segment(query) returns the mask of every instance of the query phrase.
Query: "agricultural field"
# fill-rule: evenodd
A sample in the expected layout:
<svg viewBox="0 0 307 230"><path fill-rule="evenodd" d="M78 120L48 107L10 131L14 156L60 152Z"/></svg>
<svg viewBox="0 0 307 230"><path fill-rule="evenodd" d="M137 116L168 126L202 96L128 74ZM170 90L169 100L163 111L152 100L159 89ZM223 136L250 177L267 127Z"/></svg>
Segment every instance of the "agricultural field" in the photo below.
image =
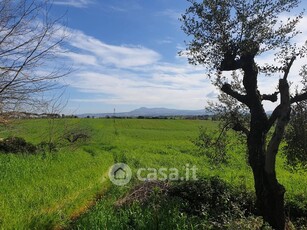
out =
<svg viewBox="0 0 307 230"><path fill-rule="evenodd" d="M206 193L207 189L220 188L221 200L225 203L225 211L232 212L234 201L253 200L253 180L251 171L247 164L245 148L234 133L228 133L227 156L227 163L216 165L193 143L199 135L200 126L210 132L212 136L218 135L218 122L199 120L112 119L35 119L16 121L0 130L1 138L12 136L24 138L28 142L37 145L43 141L55 144L55 148L48 152L44 147L35 154L19 153L0 153L0 229L140 229L175 229L209 229L213 222L209 222L210 216L216 213L202 211L200 215L182 211L183 192L182 188L189 188L190 194L209 197L213 198L215 193ZM278 180L287 188L286 199L288 215L300 215L294 212L307 213L307 171L291 171L286 167L284 156L279 155L277 165ZM139 168L177 168L181 179L186 174L186 167L197 167L196 175L198 180L193 183L189 181L180 182L170 190L177 194L181 194L181 198L168 199L162 193L171 186L164 181L138 181L137 172ZM117 186L111 183L108 177L109 168L116 163L125 163L132 169L132 180L124 186ZM239 222L228 223L229 227L246 224L246 230L257 225L260 220L256 217L246 217L242 215ZM153 192L144 204L137 198L131 202L126 202L133 191L144 191L149 188ZM74 142L68 137L75 132L86 134L86 137ZM201 194L194 193L193 186L199 189Z"/></svg>

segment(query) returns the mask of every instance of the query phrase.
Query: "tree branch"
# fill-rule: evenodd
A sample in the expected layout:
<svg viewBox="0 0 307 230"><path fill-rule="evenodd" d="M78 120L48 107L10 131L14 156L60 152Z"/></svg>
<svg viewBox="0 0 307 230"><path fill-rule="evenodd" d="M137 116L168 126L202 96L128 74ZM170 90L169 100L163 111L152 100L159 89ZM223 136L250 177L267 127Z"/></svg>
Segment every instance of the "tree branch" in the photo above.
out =
<svg viewBox="0 0 307 230"><path fill-rule="evenodd" d="M242 64L240 60L236 60L232 57L227 57L227 55L225 55L224 58L221 63L219 70L222 71L229 71L236 70L242 68Z"/></svg>
<svg viewBox="0 0 307 230"><path fill-rule="evenodd" d="M277 123L272 137L267 147L266 157L265 164L265 171L270 174L275 172L276 154L277 156L279 146L283 137L285 130L286 125L287 125L290 118L290 113L291 109L290 106L290 102L289 85L287 81L287 74L285 69L285 74L284 78L279 80L279 89L281 96L281 101L279 106L274 110L278 111L278 113L273 116L277 116ZM291 59L290 63L288 67L292 65L291 61L295 59ZM290 69L289 67L288 70Z"/></svg>
<svg viewBox="0 0 307 230"><path fill-rule="evenodd" d="M293 63L296 58L296 56L293 56L289 62L289 64L288 62L284 69L284 75L283 79L286 80L288 76L290 69Z"/></svg>
<svg viewBox="0 0 307 230"><path fill-rule="evenodd" d="M0 97L1 105L0 112L15 110L24 110L32 109L29 105L35 105L38 101L38 94L56 88L58 83L55 80L67 74L66 67L59 62L54 62L53 58L57 58L57 53L62 51L58 48L65 37L65 32L62 28L60 21L61 17L54 20L48 16L52 5L50 1L32 0L7 0L5 1L0 1L0 35L0 57L1 61L0 72Z"/></svg>
<svg viewBox="0 0 307 230"><path fill-rule="evenodd" d="M266 131L268 132L274 124L278 117L279 117L281 109L281 107L279 104L274 110L269 119L267 125Z"/></svg>
<svg viewBox="0 0 307 230"><path fill-rule="evenodd" d="M235 124L234 125L232 128L234 131L241 132L245 134L247 136L248 136L250 131L240 123L239 122Z"/></svg>
<svg viewBox="0 0 307 230"><path fill-rule="evenodd" d="M261 97L262 100L268 100L266 101L276 102L278 98L277 96L279 93L280 92L276 92L272 94L263 94Z"/></svg>
<svg viewBox="0 0 307 230"><path fill-rule="evenodd" d="M302 101L307 100L307 92L304 93L296 95L290 99L290 102L291 104Z"/></svg>
<svg viewBox="0 0 307 230"><path fill-rule="evenodd" d="M227 94L231 96L239 101L244 104L247 105L247 99L245 95L243 95L232 89L230 84L226 83L225 82L221 88L222 91Z"/></svg>
<svg viewBox="0 0 307 230"><path fill-rule="evenodd" d="M283 105L288 103L290 104L301 101L307 99L307 92L296 96L290 99L289 95L289 87L287 82L287 78L291 67L293 63L296 58L294 55L284 69L284 75L283 79L280 80L279 85L279 90L281 95L281 104L277 106L268 120L267 129L268 132L278 118L282 115L283 111ZM270 96L275 95L277 101L277 95L279 92L275 92L274 94L270 95L262 95L270 98Z"/></svg>

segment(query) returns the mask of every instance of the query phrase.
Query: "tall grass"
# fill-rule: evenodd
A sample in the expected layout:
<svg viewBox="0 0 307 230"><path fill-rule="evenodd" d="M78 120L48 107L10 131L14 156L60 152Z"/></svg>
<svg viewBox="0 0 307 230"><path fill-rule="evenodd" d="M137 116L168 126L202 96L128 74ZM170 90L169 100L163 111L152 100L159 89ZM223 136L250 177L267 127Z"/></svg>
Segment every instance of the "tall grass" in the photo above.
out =
<svg viewBox="0 0 307 230"><path fill-rule="evenodd" d="M51 154L45 155L30 156L0 155L1 168L0 173L1 181L0 200L1 212L0 210L1 226L4 229L17 228L23 227L28 228L54 227L53 226L65 224L71 215L79 211L77 210L85 205L93 199L93 195L102 191L106 188L108 184L105 177L105 173L113 159L112 157L105 153L98 154L94 157L81 150L71 152L61 152L56 155Z"/></svg>
<svg viewBox="0 0 307 230"><path fill-rule="evenodd" d="M52 128L47 120L40 119L19 121L10 128L2 127L0 131L0 137L7 137L12 135L22 137L35 144L48 139L52 133L53 140L60 143L59 152L33 155L0 154L0 229L37 229L67 226L72 218L76 217L95 202L97 195L102 195L108 191L107 199L103 199L100 204L108 210L114 200L124 194L133 183L138 183L135 174L136 170L141 167L161 168L159 167L178 168L181 174L185 173L185 164L194 165L198 168L197 177L219 176L225 181L253 192L253 182L252 173L246 163L246 154L244 149L236 140L235 135L231 134L232 139L229 148L230 159L228 164L215 167L209 163L206 157L198 154L197 147L190 141L197 137L199 126L203 126L215 133L218 124L212 121L186 120L158 120L136 119L115 120L109 119L55 119ZM287 199L306 207L307 181L307 172L293 173L288 171L283 167L284 159L279 155L277 172L281 182L287 189ZM132 182L124 187L114 188L107 179L108 170L111 165L119 162L127 163L132 169L133 173ZM71 145L62 140L63 131L73 127L85 127L91 130L91 137L88 141ZM95 212L83 223L90 223L92 219L102 221L107 221L108 216L102 217L107 211L99 214Z"/></svg>

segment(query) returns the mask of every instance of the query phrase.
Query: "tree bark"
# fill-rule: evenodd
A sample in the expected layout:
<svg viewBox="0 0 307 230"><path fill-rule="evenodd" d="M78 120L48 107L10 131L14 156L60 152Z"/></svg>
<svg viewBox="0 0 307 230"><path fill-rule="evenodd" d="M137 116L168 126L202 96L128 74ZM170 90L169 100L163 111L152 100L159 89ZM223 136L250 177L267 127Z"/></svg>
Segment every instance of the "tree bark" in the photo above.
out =
<svg viewBox="0 0 307 230"><path fill-rule="evenodd" d="M287 81L287 77L295 57L285 66L284 74L284 78L279 81L279 91L269 95L261 95L258 89L257 76L258 78L258 68L254 60L257 48L254 53L249 50L237 61L231 60L227 60L227 56L225 56L221 66L223 70L231 70L242 69L244 73L243 79L243 83L246 93L245 95L239 93L232 89L230 85L226 83L221 88L222 91L249 107L251 116L250 125L250 129L247 133L246 131L249 163L252 169L254 178L254 183L256 194L256 205L260 215L276 230L284 230L286 225L284 205L284 195L286 190L277 180L275 169L276 156L278 152L278 148L283 136L285 128L289 120L290 110L290 104L297 99L305 98L304 94L291 99L289 93L289 86ZM279 93L281 97L280 105L274 111L272 115L269 119L264 109L262 102L264 100L276 101ZM277 122L274 133L268 145L266 145L267 133L276 121Z"/></svg>
<svg viewBox="0 0 307 230"><path fill-rule="evenodd" d="M248 146L249 162L253 172L255 189L256 191L256 205L260 215L262 215L265 221L266 221L275 229L280 230L284 230L285 226L284 198L285 188L280 184L279 184L276 176L275 169L271 172L268 172L264 169L268 159L266 158L267 154L266 149L266 130L262 120L258 115L252 115L252 122L250 133L247 140ZM273 156L275 162L275 156L277 155ZM253 113L257 114L256 112Z"/></svg>
<svg viewBox="0 0 307 230"><path fill-rule="evenodd" d="M250 109L251 115L250 131L247 139L249 163L252 169L254 178L254 184L256 192L256 205L260 215L276 230L285 230L285 222L284 199L285 188L280 184L278 182L275 171L275 161L278 148L280 142L274 140L274 151L270 152L270 158L267 157L268 151L267 153L266 145L268 119L262 104L262 97L257 88L257 79L258 71L253 59L248 59L244 61L245 65L243 66L244 74L243 84L246 90L248 100L247 105ZM270 170L266 170L266 166L270 160Z"/></svg>

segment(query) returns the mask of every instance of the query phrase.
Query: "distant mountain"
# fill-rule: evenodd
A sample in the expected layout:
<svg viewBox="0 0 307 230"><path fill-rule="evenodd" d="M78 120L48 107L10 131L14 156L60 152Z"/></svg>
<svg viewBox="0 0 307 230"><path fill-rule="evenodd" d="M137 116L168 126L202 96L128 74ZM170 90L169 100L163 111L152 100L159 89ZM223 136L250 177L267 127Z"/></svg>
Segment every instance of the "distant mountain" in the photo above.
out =
<svg viewBox="0 0 307 230"><path fill-rule="evenodd" d="M199 110L182 110L163 108L150 108L142 107L129 112L127 112L115 113L115 116L120 117L137 117L141 116L148 117L169 116L196 116L207 115L207 114L205 109ZM114 116L114 113L97 113L95 114L81 114L77 116L80 117L85 117L89 116L100 117Z"/></svg>

